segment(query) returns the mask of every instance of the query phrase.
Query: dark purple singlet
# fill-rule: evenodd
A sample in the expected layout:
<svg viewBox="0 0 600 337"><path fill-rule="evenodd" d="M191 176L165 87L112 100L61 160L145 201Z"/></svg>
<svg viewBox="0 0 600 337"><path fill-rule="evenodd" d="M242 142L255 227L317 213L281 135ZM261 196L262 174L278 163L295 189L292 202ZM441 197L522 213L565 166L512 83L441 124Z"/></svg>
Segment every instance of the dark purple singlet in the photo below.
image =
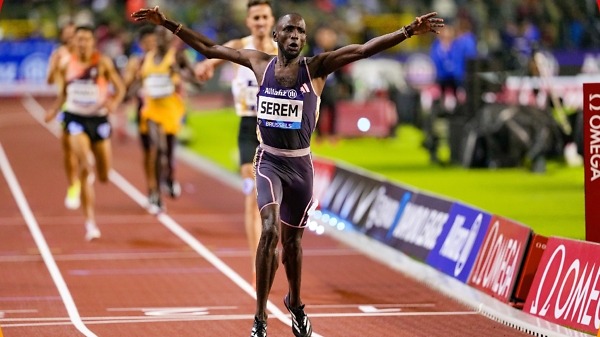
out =
<svg viewBox="0 0 600 337"><path fill-rule="evenodd" d="M305 58L301 59L296 82L293 87L285 87L280 85L275 78L275 65L277 61L276 57L270 61L265 71L257 98L258 104L257 108L260 145L255 158L255 167L258 205L260 209L270 204L280 204L281 222L293 227L306 227L307 213L312 204L313 186L313 169L310 151L310 140L315 127L318 116L319 101L320 97L315 94L312 84Z"/></svg>

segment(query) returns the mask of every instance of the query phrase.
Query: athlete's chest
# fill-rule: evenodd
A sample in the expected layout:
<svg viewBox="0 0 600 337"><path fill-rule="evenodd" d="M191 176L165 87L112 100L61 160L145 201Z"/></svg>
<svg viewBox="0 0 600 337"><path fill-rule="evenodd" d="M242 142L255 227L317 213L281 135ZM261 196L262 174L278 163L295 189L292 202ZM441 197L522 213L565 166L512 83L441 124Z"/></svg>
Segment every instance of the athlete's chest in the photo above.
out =
<svg viewBox="0 0 600 337"><path fill-rule="evenodd" d="M300 70L299 65L294 65L285 67L281 67L276 64L273 70L273 77L276 83L280 86L288 88L295 87L298 81L300 74Z"/></svg>

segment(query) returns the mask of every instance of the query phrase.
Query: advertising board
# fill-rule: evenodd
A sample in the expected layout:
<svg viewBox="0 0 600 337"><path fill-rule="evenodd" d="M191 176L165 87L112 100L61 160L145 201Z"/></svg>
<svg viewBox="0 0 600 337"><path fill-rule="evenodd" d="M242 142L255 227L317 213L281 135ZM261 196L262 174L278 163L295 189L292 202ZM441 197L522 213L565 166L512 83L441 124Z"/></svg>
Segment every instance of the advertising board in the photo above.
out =
<svg viewBox="0 0 600 337"><path fill-rule="evenodd" d="M589 242L553 237L548 240L547 246L539 265L524 306L523 311L539 317L548 321L595 335L600 328L600 263L600 244Z"/></svg>
<svg viewBox="0 0 600 337"><path fill-rule="evenodd" d="M469 279L468 284L504 302L510 302L517 279L532 233L530 228L510 220L497 216L493 216L479 252Z"/></svg>
<svg viewBox="0 0 600 337"><path fill-rule="evenodd" d="M489 213L458 203L454 203L450 210L448 219L444 226L435 246L427 258L426 262L431 266L461 281L466 283L471 271L489 225L491 217Z"/></svg>

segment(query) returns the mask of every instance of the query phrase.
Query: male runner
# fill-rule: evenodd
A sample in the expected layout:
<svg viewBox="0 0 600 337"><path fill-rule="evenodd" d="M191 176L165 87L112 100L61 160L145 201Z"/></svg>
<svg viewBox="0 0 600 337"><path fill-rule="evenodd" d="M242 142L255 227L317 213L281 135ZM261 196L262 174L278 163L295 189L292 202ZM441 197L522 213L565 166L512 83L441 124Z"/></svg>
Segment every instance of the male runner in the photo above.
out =
<svg viewBox="0 0 600 337"><path fill-rule="evenodd" d="M182 77L197 84L196 79L189 76L180 76L182 69L192 73L193 69L176 43L165 35L166 30L157 31L156 27L143 27L140 31L140 45L144 51L143 55L131 58L126 68L125 77L125 85L132 91L139 91L138 95L140 100L138 107L138 128L144 153L144 168L149 192L148 197L149 211L154 214L161 212L164 208L160 192L160 188L162 184L172 198L177 198L181 193L180 184L175 180L174 151L176 143L176 136L180 129L185 110L184 102L182 97L183 91Z"/></svg>
<svg viewBox="0 0 600 337"><path fill-rule="evenodd" d="M78 162L79 170L79 179L82 184L82 201L85 218L86 240L90 241L99 238L101 234L95 222L93 185L95 167L101 183L108 181L108 173L110 169L111 153L110 139L111 129L108 119L108 114L116 109L125 95L125 88L111 60L97 51L95 45L94 29L88 26L77 26L75 33L75 50L69 62L57 72L57 82L60 88L58 97L53 107L46 112L46 122L52 121L63 105L65 109L63 124L64 130L68 136L69 145ZM114 94L109 94L109 82L113 86Z"/></svg>
<svg viewBox="0 0 600 337"><path fill-rule="evenodd" d="M364 44L354 44L310 57L302 57L300 53L306 42L306 27L304 19L298 14L286 14L278 20L272 37L278 43L278 55L274 56L255 50L235 50L215 43L205 36L166 18L156 6L152 9L142 9L132 14L136 21L147 21L165 26L189 45L207 57L225 59L252 69L260 86L257 102L260 145L255 160L257 195L263 226L257 256L257 304L251 337L267 337L267 321L266 304L278 265L277 242L282 241L282 258L290 290L284 298L284 304L292 316L292 331L296 337L307 337L312 335L312 327L305 313L301 298L302 237L312 203L313 183L313 170L310 149L311 136L318 118L318 103L327 75L351 62L368 57L398 44L411 36L430 32L439 33L436 29L443 27L443 19L433 17L438 13L430 13L415 19L410 25L404 26L395 32L373 38Z"/></svg>

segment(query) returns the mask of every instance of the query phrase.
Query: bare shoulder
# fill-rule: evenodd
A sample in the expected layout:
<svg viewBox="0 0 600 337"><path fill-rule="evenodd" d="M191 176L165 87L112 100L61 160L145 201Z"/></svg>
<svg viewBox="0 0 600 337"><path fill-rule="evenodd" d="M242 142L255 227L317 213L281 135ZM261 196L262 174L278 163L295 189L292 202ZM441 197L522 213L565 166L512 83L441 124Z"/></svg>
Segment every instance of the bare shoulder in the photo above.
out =
<svg viewBox="0 0 600 337"><path fill-rule="evenodd" d="M327 56L328 53L321 53L310 57L306 57L306 63L308 67L311 77L315 78L322 77L322 73L321 69L322 69L323 62Z"/></svg>

